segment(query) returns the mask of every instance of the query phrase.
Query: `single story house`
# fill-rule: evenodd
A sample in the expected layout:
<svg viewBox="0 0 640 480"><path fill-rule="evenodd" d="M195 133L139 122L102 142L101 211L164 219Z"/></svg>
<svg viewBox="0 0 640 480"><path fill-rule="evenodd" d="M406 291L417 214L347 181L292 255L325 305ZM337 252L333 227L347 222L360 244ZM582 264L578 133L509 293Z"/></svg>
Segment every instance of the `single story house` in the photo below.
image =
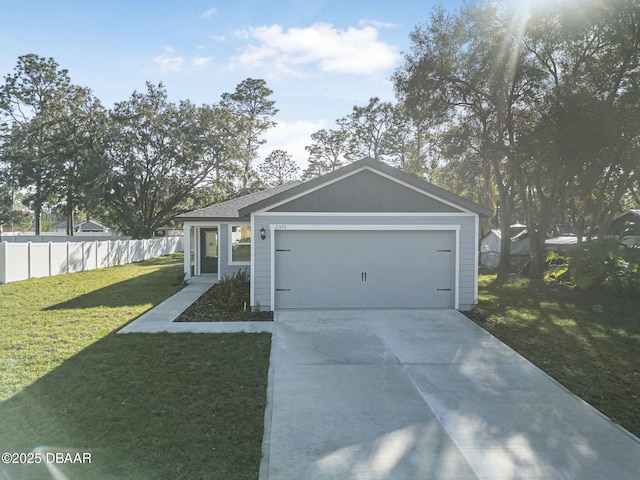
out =
<svg viewBox="0 0 640 480"><path fill-rule="evenodd" d="M247 268L251 279L251 305L266 310L293 308L452 308L467 310L477 303L479 224L479 216L492 216L491 210L376 160L366 158L307 182L294 182L183 214L176 217L184 226L185 275L215 275L219 278Z"/></svg>
<svg viewBox="0 0 640 480"><path fill-rule="evenodd" d="M74 232L83 233L105 233L112 234L114 233L113 228L107 226L97 221L93 220L88 220L84 221L78 221L74 222ZM66 219L61 221L53 222L52 228L52 232L66 233L67 225Z"/></svg>

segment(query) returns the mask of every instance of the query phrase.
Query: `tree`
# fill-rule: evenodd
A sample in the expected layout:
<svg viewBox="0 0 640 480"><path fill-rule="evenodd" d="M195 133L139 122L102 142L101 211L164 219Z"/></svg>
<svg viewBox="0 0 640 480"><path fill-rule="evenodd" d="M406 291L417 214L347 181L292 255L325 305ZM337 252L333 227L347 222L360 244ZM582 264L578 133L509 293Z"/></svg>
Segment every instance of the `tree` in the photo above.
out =
<svg viewBox="0 0 640 480"><path fill-rule="evenodd" d="M531 86L535 83L536 75L522 64L520 51L515 44L514 32L505 27L509 25L499 17L495 8L490 6L480 7L469 3L456 15L447 13L441 8L435 9L429 25L417 27L411 35L412 48L410 53L405 54L405 64L393 75L397 95L416 122L424 121L424 112L429 112L441 122L432 132L442 148L472 153L475 161L486 162L498 191L498 209L502 234L502 250L500 269L509 269L511 209L514 178L510 174L511 148L515 140L514 124L519 108L531 98ZM448 139L458 143L460 136L451 135L451 131L463 131L472 136L465 141L465 145L442 145Z"/></svg>
<svg viewBox="0 0 640 480"><path fill-rule="evenodd" d="M193 201L217 179L221 178L228 162L229 146L233 143L227 138L230 131L228 111L214 107L198 108L186 100L176 105L169 101L164 86L147 83L147 89L145 93L134 92L129 100L117 103L109 115L109 126L104 173L101 183L105 200L115 215L115 219L124 232L136 238L152 237L154 231L179 213L194 207Z"/></svg>
<svg viewBox="0 0 640 480"><path fill-rule="evenodd" d="M383 102L377 97L373 97L365 107L354 106L351 114L337 122L341 129L348 134L350 154L357 158L370 157L377 160L382 160L389 153L387 149L393 142L389 137L396 118L393 105L388 102Z"/></svg>
<svg viewBox="0 0 640 480"><path fill-rule="evenodd" d="M431 120L427 114L413 116L409 115L404 104L393 105L393 114L383 139L382 149L385 153L387 162L403 171L427 178L429 170L427 148L431 139L431 135L429 131L433 124Z"/></svg>
<svg viewBox="0 0 640 480"><path fill-rule="evenodd" d="M522 138L534 146L535 164L544 174L547 185L553 185L555 179L560 203L566 208L577 226L577 236L580 241L588 225L606 231L624 196L631 191L640 174L638 162L638 141L640 137L640 22L640 7L633 1L608 2L592 1L586 3L581 15L563 8L551 9L530 23L524 45L546 74L548 89L539 97L543 100L539 108L538 124ZM540 187L535 191L524 191L529 205L544 204L549 211L554 207L551 197L537 199L532 196L546 191ZM531 168L523 170L524 175L531 177ZM554 192L547 187L546 192Z"/></svg>
<svg viewBox="0 0 640 480"><path fill-rule="evenodd" d="M262 178L265 184L269 186L278 186L297 179L300 169L289 154L286 151L277 149L272 151L265 160L259 167Z"/></svg>
<svg viewBox="0 0 640 480"><path fill-rule="evenodd" d="M531 250L531 272L534 277L543 274L545 237L562 206L569 206L583 225L587 216L604 231L622 199L637 181L640 95L640 44L639 7L634 0L607 1L593 0L584 2L579 10L561 5L526 16L521 9L511 10L499 4L468 4L455 16L437 10L428 26L416 29L412 36L413 51L405 57L405 64L395 75L396 88L409 112L427 108L445 120L434 132L443 152L453 152L457 162L477 161L488 165L498 194L498 208L503 241L501 267L507 267L509 241L508 228L514 203L519 204L528 228ZM486 167L470 171L487 172Z"/></svg>
<svg viewBox="0 0 640 480"><path fill-rule="evenodd" d="M11 178L15 185L26 190L25 202L32 207L35 213L35 233L39 236L41 228L40 221L43 206L54 202L56 186L59 179L59 166L54 159L59 152L60 139L57 130L58 122L67 103L68 95L73 88L67 70L61 69L53 58L46 59L31 54L19 57L14 73L5 76L5 83L0 91L0 113L3 117L2 130L2 159L7 163Z"/></svg>
<svg viewBox="0 0 640 480"><path fill-rule="evenodd" d="M275 101L269 99L273 92L267 86L265 80L248 78L239 84L233 93L224 93L222 97L221 106L231 112L235 121L237 136L240 143L236 153L240 166L240 178L242 191L247 194L251 189L251 184L255 177L255 172L253 168L253 162L258 158L258 147L266 142L261 137L266 131L274 126L275 122L271 119L279 111L274 107Z"/></svg>
<svg viewBox="0 0 640 480"><path fill-rule="evenodd" d="M56 129L59 142L53 160L56 164L59 177L55 189L56 202L67 220L67 235L72 236L74 232L74 222L76 210L80 207L88 204L95 180L101 173L100 169L104 151L103 133L106 117L106 113L99 101L93 97L88 89L78 87L71 89L67 104L58 121Z"/></svg>
<svg viewBox="0 0 640 480"><path fill-rule="evenodd" d="M14 73L5 77L5 83L0 93L0 112L4 118L2 154L7 167L8 174L15 187L26 190L25 202L34 208L36 235L41 233L41 213L44 206L62 205L68 220L67 234L73 234L73 214L91 182L96 176L96 167L100 152L98 120L103 113L100 103L94 98L89 89L73 85L66 70L60 68L52 58L46 59L31 54L19 58Z"/></svg>
<svg viewBox="0 0 640 480"><path fill-rule="evenodd" d="M0 224L4 224L4 229L8 228L13 231L28 231L34 221L27 208L16 203L16 196L9 184L2 181L0 176Z"/></svg>
<svg viewBox="0 0 640 480"><path fill-rule="evenodd" d="M303 179L310 179L338 169L346 163L351 161L352 153L350 146L348 133L343 130L327 130L323 129L315 132L311 136L312 144L305 147L309 154L308 165L303 174Z"/></svg>

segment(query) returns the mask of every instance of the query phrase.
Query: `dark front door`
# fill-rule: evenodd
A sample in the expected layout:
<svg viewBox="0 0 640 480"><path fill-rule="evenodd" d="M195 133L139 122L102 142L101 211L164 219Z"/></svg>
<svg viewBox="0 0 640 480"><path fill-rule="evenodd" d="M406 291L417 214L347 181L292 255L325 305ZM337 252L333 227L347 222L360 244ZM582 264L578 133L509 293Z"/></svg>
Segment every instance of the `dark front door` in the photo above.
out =
<svg viewBox="0 0 640 480"><path fill-rule="evenodd" d="M205 274L218 273L218 228L202 228L200 231L200 273Z"/></svg>

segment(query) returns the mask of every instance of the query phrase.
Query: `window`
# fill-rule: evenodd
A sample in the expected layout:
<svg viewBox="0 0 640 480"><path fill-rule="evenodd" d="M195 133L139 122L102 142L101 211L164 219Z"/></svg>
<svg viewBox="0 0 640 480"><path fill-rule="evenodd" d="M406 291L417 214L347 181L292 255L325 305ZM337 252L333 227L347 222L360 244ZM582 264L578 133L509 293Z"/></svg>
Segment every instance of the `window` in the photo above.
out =
<svg viewBox="0 0 640 480"><path fill-rule="evenodd" d="M230 263L250 263L251 259L251 227L247 225L243 226L238 225L234 226L231 226L230 231L231 240L230 242L231 246Z"/></svg>

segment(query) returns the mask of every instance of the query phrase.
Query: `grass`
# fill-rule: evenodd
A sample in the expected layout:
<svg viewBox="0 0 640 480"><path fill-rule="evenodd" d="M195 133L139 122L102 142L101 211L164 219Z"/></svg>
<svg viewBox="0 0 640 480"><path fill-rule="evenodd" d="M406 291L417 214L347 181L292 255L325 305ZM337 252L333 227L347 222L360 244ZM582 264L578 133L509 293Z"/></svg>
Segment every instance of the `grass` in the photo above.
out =
<svg viewBox="0 0 640 480"><path fill-rule="evenodd" d="M253 479L257 477L262 437L270 337L265 334L139 334L115 335L115 331L179 289L176 280L181 270L181 256L172 256L136 264L95 271L0 285L0 389L0 452L28 453L36 450L91 453L91 464L56 465L70 479L219 479ZM16 480L56 478L42 465L0 465L0 478Z"/></svg>
<svg viewBox="0 0 640 480"><path fill-rule="evenodd" d="M635 435L640 436L640 301L614 297L599 291L583 291L556 284L536 283L515 275L501 277L492 274L479 276L479 306L467 316L534 363L566 387Z"/></svg>

